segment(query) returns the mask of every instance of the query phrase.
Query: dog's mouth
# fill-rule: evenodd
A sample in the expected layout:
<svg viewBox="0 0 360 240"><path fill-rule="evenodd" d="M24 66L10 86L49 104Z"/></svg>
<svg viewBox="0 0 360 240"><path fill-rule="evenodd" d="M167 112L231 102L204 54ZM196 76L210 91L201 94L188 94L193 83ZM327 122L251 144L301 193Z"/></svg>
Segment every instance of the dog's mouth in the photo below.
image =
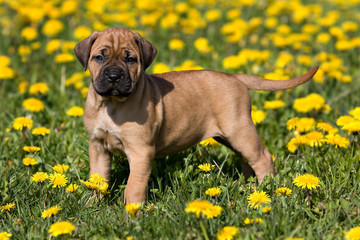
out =
<svg viewBox="0 0 360 240"><path fill-rule="evenodd" d="M94 88L97 93L98 94L102 96L107 96L124 97L128 97L132 92L133 86L132 88L131 80L123 84L103 84L101 83L99 84L100 81L98 80L93 84L94 86Z"/></svg>
<svg viewBox="0 0 360 240"><path fill-rule="evenodd" d="M105 74L101 74L96 80L93 80L93 85L95 90L99 95L104 96L124 97L128 97L132 92L134 87L133 85L133 81L131 79L128 75L129 74L123 74L119 79L113 80L109 80L109 78Z"/></svg>

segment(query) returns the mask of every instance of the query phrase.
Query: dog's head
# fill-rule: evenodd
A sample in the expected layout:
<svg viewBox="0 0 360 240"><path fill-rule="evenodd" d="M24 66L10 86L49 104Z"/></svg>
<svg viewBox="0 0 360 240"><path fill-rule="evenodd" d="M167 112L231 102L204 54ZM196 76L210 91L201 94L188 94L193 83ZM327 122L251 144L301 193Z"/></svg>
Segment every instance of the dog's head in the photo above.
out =
<svg viewBox="0 0 360 240"><path fill-rule="evenodd" d="M118 28L110 28L100 32L94 32L88 37L77 44L74 50L78 59L83 66L85 70L89 67L91 73L93 86L96 92L102 96L127 97L133 92L136 84L155 57L157 50L152 44L143 38L138 33L134 33L126 29Z"/></svg>

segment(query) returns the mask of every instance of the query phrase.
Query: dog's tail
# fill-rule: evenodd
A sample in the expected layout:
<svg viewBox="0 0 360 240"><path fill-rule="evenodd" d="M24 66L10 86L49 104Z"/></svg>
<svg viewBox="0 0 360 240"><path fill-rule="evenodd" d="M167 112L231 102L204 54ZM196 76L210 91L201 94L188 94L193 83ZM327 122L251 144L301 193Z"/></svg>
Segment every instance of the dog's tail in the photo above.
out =
<svg viewBox="0 0 360 240"><path fill-rule="evenodd" d="M308 71L308 72L301 76L286 80L271 80L255 76L244 74L233 74L236 78L240 80L248 89L257 90L279 90L291 88L295 87L304 83L308 81L314 76L317 71L319 67L320 66L316 66L312 68Z"/></svg>

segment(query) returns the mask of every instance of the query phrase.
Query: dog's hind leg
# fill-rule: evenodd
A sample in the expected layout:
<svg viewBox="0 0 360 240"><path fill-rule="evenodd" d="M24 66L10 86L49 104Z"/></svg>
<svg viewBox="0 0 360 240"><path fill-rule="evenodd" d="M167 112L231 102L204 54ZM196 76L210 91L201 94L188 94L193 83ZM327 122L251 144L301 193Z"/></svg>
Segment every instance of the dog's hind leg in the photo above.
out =
<svg viewBox="0 0 360 240"><path fill-rule="evenodd" d="M259 183L261 183L264 177L275 173L273 165L272 157L268 150L264 146L259 137L256 131L256 129L250 117L249 119L241 121L243 124L236 129L231 130L232 135L226 137L227 140L234 149L242 154L242 156L248 160L248 165L245 162L243 165L245 171L244 175L249 173L249 166L251 167L258 179Z"/></svg>
<svg viewBox="0 0 360 240"><path fill-rule="evenodd" d="M245 159L241 159L241 166L242 172L245 178L246 179L247 179L255 174L253 170ZM214 139L218 142L222 144L233 151L241 158L241 153L232 147L231 144L224 139L220 137L214 137Z"/></svg>

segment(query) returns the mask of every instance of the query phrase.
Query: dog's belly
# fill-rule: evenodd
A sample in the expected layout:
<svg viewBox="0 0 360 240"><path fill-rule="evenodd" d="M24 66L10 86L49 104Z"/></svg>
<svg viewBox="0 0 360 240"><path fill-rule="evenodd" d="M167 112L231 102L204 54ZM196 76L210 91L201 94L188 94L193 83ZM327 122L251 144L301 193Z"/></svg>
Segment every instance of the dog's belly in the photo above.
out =
<svg viewBox="0 0 360 240"><path fill-rule="evenodd" d="M124 147L119 134L114 131L111 130L103 127L97 127L93 132L92 137L91 139L95 146L99 150L104 150L112 153L116 153L122 155L124 155Z"/></svg>

